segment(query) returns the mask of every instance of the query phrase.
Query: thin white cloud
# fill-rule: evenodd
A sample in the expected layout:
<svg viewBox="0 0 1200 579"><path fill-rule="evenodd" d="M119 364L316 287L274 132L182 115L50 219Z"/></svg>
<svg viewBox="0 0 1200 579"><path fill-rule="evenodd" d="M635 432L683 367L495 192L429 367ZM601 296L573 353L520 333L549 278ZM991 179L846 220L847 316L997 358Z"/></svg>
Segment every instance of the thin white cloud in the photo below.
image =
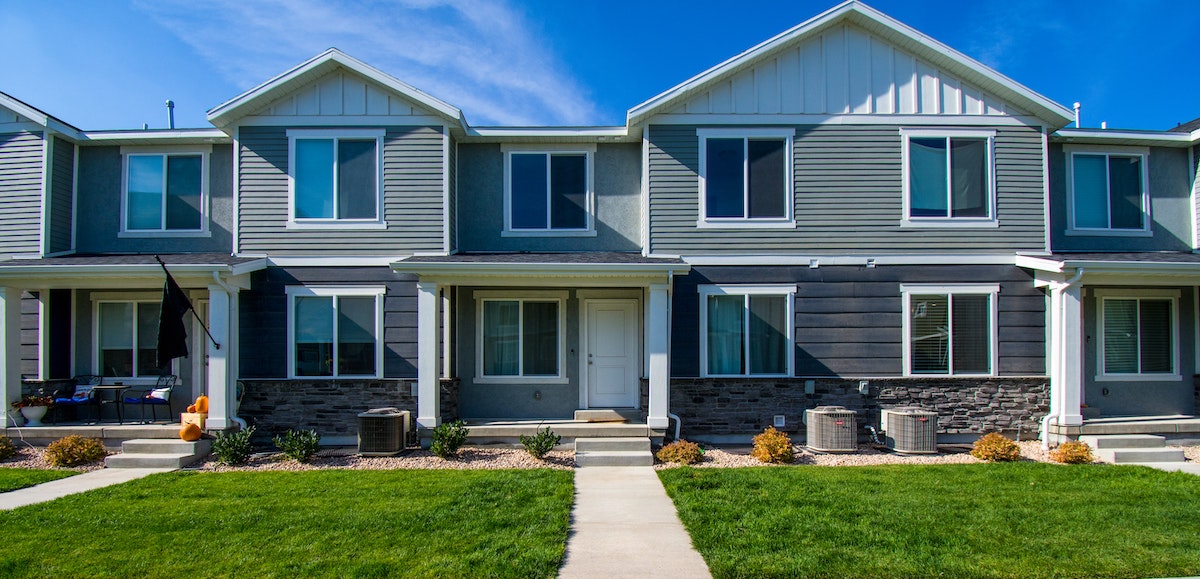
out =
<svg viewBox="0 0 1200 579"><path fill-rule="evenodd" d="M462 109L474 125L592 125L598 113L584 90L536 35L536 28L519 11L500 0L359 0L333 3L316 0L270 0L266 1L224 0L204 4L186 0L139 1L137 5L213 65L230 82L243 89L252 87L333 46L394 76Z"/></svg>

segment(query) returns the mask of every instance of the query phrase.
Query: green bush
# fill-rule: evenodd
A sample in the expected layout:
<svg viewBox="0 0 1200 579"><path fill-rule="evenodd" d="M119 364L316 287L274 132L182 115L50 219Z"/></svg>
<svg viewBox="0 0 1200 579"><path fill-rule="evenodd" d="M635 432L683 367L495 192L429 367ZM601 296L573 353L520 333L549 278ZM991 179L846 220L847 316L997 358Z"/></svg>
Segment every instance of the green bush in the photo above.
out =
<svg viewBox="0 0 1200 579"><path fill-rule="evenodd" d="M460 419L450 423L443 423L434 428L430 451L440 458L447 459L456 455L461 447L465 442L468 434L468 430Z"/></svg>
<svg viewBox="0 0 1200 579"><path fill-rule="evenodd" d="M107 451L99 438L85 438L78 435L70 435L50 443L44 452L44 456L48 463L57 467L73 467L86 465L101 461L107 456Z"/></svg>
<svg viewBox="0 0 1200 579"><path fill-rule="evenodd" d="M765 463L791 463L795 460L792 442L786 434L778 431L773 427L768 427L764 432L754 437L751 456Z"/></svg>
<svg viewBox="0 0 1200 579"><path fill-rule="evenodd" d="M9 437L0 435L0 460L2 460L10 458L16 454L16 449L12 441Z"/></svg>
<svg viewBox="0 0 1200 579"><path fill-rule="evenodd" d="M537 459L541 459L556 446L561 442L561 437L555 434L549 426L543 430L539 430L534 436L520 435L520 441L530 455Z"/></svg>
<svg viewBox="0 0 1200 579"><path fill-rule="evenodd" d="M1060 445L1048 454L1053 461L1066 464L1087 464L1093 462L1094 457L1090 447L1086 443L1078 441L1069 441Z"/></svg>
<svg viewBox="0 0 1200 579"><path fill-rule="evenodd" d="M1020 448L1016 443L998 433L993 432L985 435L976 441L969 455L978 459L990 462L1012 462L1020 459Z"/></svg>
<svg viewBox="0 0 1200 579"><path fill-rule="evenodd" d="M289 430L283 434L274 437L273 441L276 447L288 457L302 463L308 463L320 450L320 437L315 430Z"/></svg>
<svg viewBox="0 0 1200 579"><path fill-rule="evenodd" d="M703 454L703 450L698 444L684 440L678 440L662 447L655 456L661 461L682 464L694 464L701 461Z"/></svg>
<svg viewBox="0 0 1200 579"><path fill-rule="evenodd" d="M243 430L219 432L213 442L211 451L219 464L234 466L245 464L253 452L253 447L251 443L251 437L254 431L254 426Z"/></svg>

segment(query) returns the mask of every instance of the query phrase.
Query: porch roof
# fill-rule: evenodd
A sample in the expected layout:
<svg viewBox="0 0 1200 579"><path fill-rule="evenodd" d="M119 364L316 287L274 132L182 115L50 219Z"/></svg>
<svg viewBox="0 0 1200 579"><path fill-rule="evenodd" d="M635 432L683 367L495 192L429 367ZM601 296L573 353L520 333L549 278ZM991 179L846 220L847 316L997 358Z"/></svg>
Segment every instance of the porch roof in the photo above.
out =
<svg viewBox="0 0 1200 579"><path fill-rule="evenodd" d="M1084 284L1109 283L1128 283L1136 285L1167 283L1182 283L1186 285L1195 285L1200 282L1200 254L1191 252L1083 252L1079 253L1057 253L1045 256L1017 256L1015 265L1054 277L1063 277L1083 272Z"/></svg>
<svg viewBox="0 0 1200 579"><path fill-rule="evenodd" d="M127 287L161 287L164 277L154 254L88 255L76 255L30 259L16 259L0 261L0 286L20 287L37 289ZM224 283L243 287L245 280L234 279L267 267L266 258L235 257L228 254L208 253L190 254L158 254L182 287L205 287L216 279Z"/></svg>
<svg viewBox="0 0 1200 579"><path fill-rule="evenodd" d="M580 252L576 253L463 253L445 256L413 256L391 263L392 269L398 273L416 274L422 279L455 285L496 283L505 279L521 283L551 283L556 279L564 283L576 283L579 278L589 278L594 281L605 280L626 285L639 285L643 283L666 283L673 275L687 273L691 267L680 258L647 257L637 253L607 252Z"/></svg>

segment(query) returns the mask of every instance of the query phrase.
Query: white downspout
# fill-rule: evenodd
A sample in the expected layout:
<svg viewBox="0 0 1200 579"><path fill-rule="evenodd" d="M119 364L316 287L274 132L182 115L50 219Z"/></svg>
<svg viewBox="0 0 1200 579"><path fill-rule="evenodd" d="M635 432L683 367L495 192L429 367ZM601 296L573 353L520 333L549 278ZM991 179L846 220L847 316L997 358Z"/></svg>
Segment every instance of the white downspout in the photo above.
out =
<svg viewBox="0 0 1200 579"><path fill-rule="evenodd" d="M1051 320L1052 347L1051 368L1051 381L1050 412L1042 419L1041 428L1042 449L1048 450L1050 446L1049 435L1049 428L1051 420L1057 420L1062 411L1062 389L1066 387L1064 383L1063 364L1066 353L1066 347L1063 336L1066 320L1062 305L1062 292L1078 282L1084 274L1084 268L1079 268L1074 276L1064 282L1052 285L1051 294L1051 305L1053 316Z"/></svg>

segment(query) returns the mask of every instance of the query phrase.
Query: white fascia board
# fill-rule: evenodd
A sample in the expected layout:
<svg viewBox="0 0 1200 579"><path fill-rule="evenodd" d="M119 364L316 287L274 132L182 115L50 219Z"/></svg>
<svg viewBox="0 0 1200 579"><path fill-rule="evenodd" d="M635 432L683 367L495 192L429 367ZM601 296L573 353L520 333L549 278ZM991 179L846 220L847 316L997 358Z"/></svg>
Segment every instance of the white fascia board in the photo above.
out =
<svg viewBox="0 0 1200 579"><path fill-rule="evenodd" d="M662 111L697 91L705 85L735 72L747 64L803 37L816 32L842 19L862 20L869 24L868 29L885 31L903 37L924 49L926 58L935 64L950 63L1000 89L1044 112L1038 116L1056 128L1067 125L1074 119L1073 111L1031 90L958 51L876 10L854 0L848 0L820 14L634 107L627 112L627 125L635 125L649 116Z"/></svg>
<svg viewBox="0 0 1200 579"><path fill-rule="evenodd" d="M549 138L572 137L594 138L613 137L625 137L629 135L629 129L625 126L582 126L580 127L475 127L466 131L466 137L505 138Z"/></svg>
<svg viewBox="0 0 1200 579"><path fill-rule="evenodd" d="M328 257L306 256L273 256L266 258L270 266L286 268L291 267L387 267L403 257L393 256L380 256L376 257L364 256ZM251 257L248 255L239 255L239 257Z"/></svg>
<svg viewBox="0 0 1200 579"><path fill-rule="evenodd" d="M80 140L86 143L94 142L100 144L134 144L143 142L147 144L180 143L228 143L232 141L231 137L223 131L213 128L198 128L194 129L144 130L121 130L85 131L80 134Z"/></svg>
<svg viewBox="0 0 1200 579"><path fill-rule="evenodd" d="M13 97L0 91L0 106L8 109L42 127L59 133L63 136L74 140L80 138L81 131L77 128Z"/></svg>
<svg viewBox="0 0 1200 579"><path fill-rule="evenodd" d="M605 263L453 263L415 263L395 262L390 265L395 272L422 275L444 275L448 276L461 275L512 277L554 275L596 275L639 276L658 273L671 274L686 274L690 269L689 264Z"/></svg>
<svg viewBox="0 0 1200 579"><path fill-rule="evenodd" d="M106 264L102 265L40 265L0 267L0 286L50 288L65 288L138 287L161 288L164 278L162 268L156 264ZM205 287L213 282L215 275L228 277L254 270L236 272L232 266L221 264L170 264L169 271L182 287Z"/></svg>
<svg viewBox="0 0 1200 579"><path fill-rule="evenodd" d="M1019 267L1040 271L1054 273L1061 273L1063 270L1063 262L1052 258L1032 256L1028 255L1017 255L1015 261L1015 265Z"/></svg>
<svg viewBox="0 0 1200 579"><path fill-rule="evenodd" d="M1060 129L1052 134L1051 138L1054 143L1068 144L1077 143L1081 144L1112 145L1135 145L1184 148L1192 145L1196 139L1191 134L1159 131L1114 130L1108 129Z"/></svg>
<svg viewBox="0 0 1200 579"><path fill-rule="evenodd" d="M815 261L815 266L866 266L872 264L877 266L920 265L1013 265L1018 257L1012 254L998 254L924 255L920 254L906 255L796 255L685 255L681 258L687 263L694 266L804 266L813 267ZM650 257L668 257L661 255L651 254Z"/></svg>

